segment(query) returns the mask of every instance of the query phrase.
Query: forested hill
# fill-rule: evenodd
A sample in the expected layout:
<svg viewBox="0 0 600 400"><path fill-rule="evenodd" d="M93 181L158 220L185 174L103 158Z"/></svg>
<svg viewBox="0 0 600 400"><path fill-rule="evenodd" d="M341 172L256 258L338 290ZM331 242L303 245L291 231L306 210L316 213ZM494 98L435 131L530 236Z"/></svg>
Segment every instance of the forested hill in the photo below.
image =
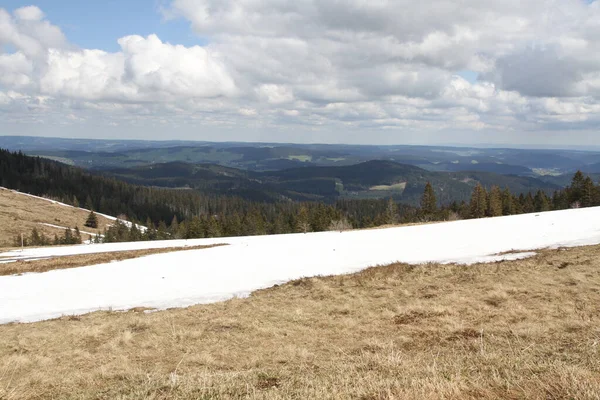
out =
<svg viewBox="0 0 600 400"><path fill-rule="evenodd" d="M341 199L382 199L391 197L396 201L415 206L419 204L420 198L427 182L432 184L441 204L448 204L454 201L468 201L474 187L479 184L489 188L494 185L509 189L512 193L519 194L542 190L549 194L561 186L530 177L500 175L486 172L440 172L430 171L411 165L381 160L374 160L353 165L341 166L296 168L273 171L258 172L236 169L213 164L196 164L180 162L161 163L108 170L103 172L132 183L151 186L170 187L186 187L208 192L238 196L255 201L275 201L283 199L290 199L300 201L319 201L332 204Z"/></svg>
<svg viewBox="0 0 600 400"><path fill-rule="evenodd" d="M175 221L182 222L188 221L183 232L178 234L185 238L227 235L247 235L296 232L306 230L326 230L332 222L345 220L355 227L365 227L402 221L406 218L414 218L416 208L407 206L394 206L393 221L389 217L389 206L387 200L342 201L332 205L317 203L299 203L290 201L266 202L255 202L232 196L203 194L199 191L149 187L131 184L117 179L93 174L81 169L38 157L33 157L0 149L0 186L54 199L70 204L117 216L124 215L129 219L151 225L171 224Z"/></svg>
<svg viewBox="0 0 600 400"><path fill-rule="evenodd" d="M206 196L194 191L182 191L168 190L132 185L116 179L91 174L81 169L45 159L7 151L0 149L0 185L4 187L59 200L69 204L89 208L111 215L126 215L132 219L143 221L149 218L153 221L169 221L175 216L181 220L201 211L208 211L217 208L218 199L214 196Z"/></svg>
<svg viewBox="0 0 600 400"><path fill-rule="evenodd" d="M434 182L427 182L420 198L419 207L397 203L390 199L343 199L330 204L319 202L296 202L284 198L280 201L256 202L234 196L210 195L193 190L158 188L136 185L113 178L91 174L81 169L45 159L0 150L0 185L24 192L51 198L104 213L118 216L123 214L135 222L144 222L149 228L143 236L138 229L128 232L124 224L108 229L104 240L111 241L251 235L363 228L387 224L495 216L563 209L570 207L584 207L600 205L600 188L580 172L576 173L569 188L556 191L550 198L543 190L531 191L527 195L512 193L509 188L500 189L498 185L491 185L488 191L480 181L473 186L469 201L445 203L440 209ZM421 169L395 164L392 168L426 177ZM371 171L385 167L385 163L371 162L366 165ZM287 179L272 174L269 179ZM310 174L303 177L310 183ZM219 170L229 175L233 171Z"/></svg>

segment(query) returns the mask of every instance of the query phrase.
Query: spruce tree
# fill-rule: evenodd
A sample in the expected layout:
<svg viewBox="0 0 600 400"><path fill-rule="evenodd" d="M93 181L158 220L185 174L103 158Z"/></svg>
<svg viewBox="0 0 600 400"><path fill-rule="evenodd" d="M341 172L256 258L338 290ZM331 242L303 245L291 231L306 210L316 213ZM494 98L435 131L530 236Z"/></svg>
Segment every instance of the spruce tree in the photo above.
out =
<svg viewBox="0 0 600 400"><path fill-rule="evenodd" d="M543 191L539 190L538 190L534 198L534 203L535 211L538 212L542 212L551 210L550 203L547 196Z"/></svg>
<svg viewBox="0 0 600 400"><path fill-rule="evenodd" d="M491 217L501 216L503 213L502 194L498 186L492 186L489 195L487 215Z"/></svg>
<svg viewBox="0 0 600 400"><path fill-rule="evenodd" d="M596 201L596 188L591 178L589 176L584 179L582 187L581 196L581 207L590 207L595 205Z"/></svg>
<svg viewBox="0 0 600 400"><path fill-rule="evenodd" d="M471 198L470 207L470 218L482 218L486 216L487 206L487 194L485 188L478 183L473 190Z"/></svg>
<svg viewBox="0 0 600 400"><path fill-rule="evenodd" d="M309 232L311 227L310 227L308 211L307 207L303 204L304 205L301 205L296 216L296 231L305 233Z"/></svg>
<svg viewBox="0 0 600 400"><path fill-rule="evenodd" d="M387 204L385 212L385 224L390 224L392 225L397 223L398 221L398 207L394 200L390 198L387 203Z"/></svg>
<svg viewBox="0 0 600 400"><path fill-rule="evenodd" d="M524 213L531 213L535 212L535 206L533 197L530 191L524 198L522 205L523 214Z"/></svg>
<svg viewBox="0 0 600 400"><path fill-rule="evenodd" d="M582 199L584 190L585 181L585 177L582 172L578 170L574 175L572 179L571 185L567 188L569 201L569 205L572 207L575 203L581 204Z"/></svg>
<svg viewBox="0 0 600 400"><path fill-rule="evenodd" d="M96 229L97 227L98 229L98 220L96 214L92 211L91 210L84 225L84 226Z"/></svg>
<svg viewBox="0 0 600 400"><path fill-rule="evenodd" d="M505 188L503 192L502 193L502 214L506 216L507 215L512 215L516 213L513 196L510 191L509 188Z"/></svg>
<svg viewBox="0 0 600 400"><path fill-rule="evenodd" d="M437 212L438 211L437 206L437 201L435 193L431 184L427 181L421 200L421 212L424 218L428 221L434 219Z"/></svg>

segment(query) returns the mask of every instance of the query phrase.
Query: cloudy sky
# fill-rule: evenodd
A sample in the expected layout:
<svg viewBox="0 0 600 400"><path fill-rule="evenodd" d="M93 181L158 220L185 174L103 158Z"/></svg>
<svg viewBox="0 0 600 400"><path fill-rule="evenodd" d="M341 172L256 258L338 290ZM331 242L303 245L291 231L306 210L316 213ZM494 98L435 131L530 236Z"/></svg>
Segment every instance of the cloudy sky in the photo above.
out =
<svg viewBox="0 0 600 400"><path fill-rule="evenodd" d="M335 143L411 144L600 145L600 0L432 0L428 1L400 0L137 0L118 1L39 0L35 3L13 0L4 0L0 9L0 135L35 135L72 137L222 140Z"/></svg>

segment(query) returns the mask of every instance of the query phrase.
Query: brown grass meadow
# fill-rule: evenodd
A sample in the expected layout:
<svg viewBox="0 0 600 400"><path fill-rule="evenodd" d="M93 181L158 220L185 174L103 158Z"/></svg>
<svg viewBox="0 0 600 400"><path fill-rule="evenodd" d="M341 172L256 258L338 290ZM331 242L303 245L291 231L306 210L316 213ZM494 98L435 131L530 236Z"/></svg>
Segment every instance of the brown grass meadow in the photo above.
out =
<svg viewBox="0 0 600 400"><path fill-rule="evenodd" d="M135 310L127 312L101 312L29 324L0 325L0 398L4 400L29 399L356 399L600 399L600 245L564 250L546 250L531 259L469 266L439 265L408 266L402 264L372 268L353 275L307 278L255 293L248 298L151 313Z"/></svg>
<svg viewBox="0 0 600 400"><path fill-rule="evenodd" d="M0 249L14 246L14 238L22 233L28 237L34 227L51 238L56 234L63 235L65 230L41 225L43 223L64 227L74 228L78 226L80 230L92 233L102 233L105 227L115 222L98 215L98 229L83 227L90 212L82 209L62 206L48 201L35 198L0 188ZM81 234L84 240L89 239L89 235Z"/></svg>

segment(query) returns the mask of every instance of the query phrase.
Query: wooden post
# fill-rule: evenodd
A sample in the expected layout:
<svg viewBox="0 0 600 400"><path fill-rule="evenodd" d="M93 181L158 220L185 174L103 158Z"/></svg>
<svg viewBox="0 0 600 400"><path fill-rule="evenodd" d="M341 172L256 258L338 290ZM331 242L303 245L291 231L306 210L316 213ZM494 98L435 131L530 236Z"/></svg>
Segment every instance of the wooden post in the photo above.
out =
<svg viewBox="0 0 600 400"><path fill-rule="evenodd" d="M21 233L21 240L22 250L24 250L24 240L23 233Z"/></svg>

